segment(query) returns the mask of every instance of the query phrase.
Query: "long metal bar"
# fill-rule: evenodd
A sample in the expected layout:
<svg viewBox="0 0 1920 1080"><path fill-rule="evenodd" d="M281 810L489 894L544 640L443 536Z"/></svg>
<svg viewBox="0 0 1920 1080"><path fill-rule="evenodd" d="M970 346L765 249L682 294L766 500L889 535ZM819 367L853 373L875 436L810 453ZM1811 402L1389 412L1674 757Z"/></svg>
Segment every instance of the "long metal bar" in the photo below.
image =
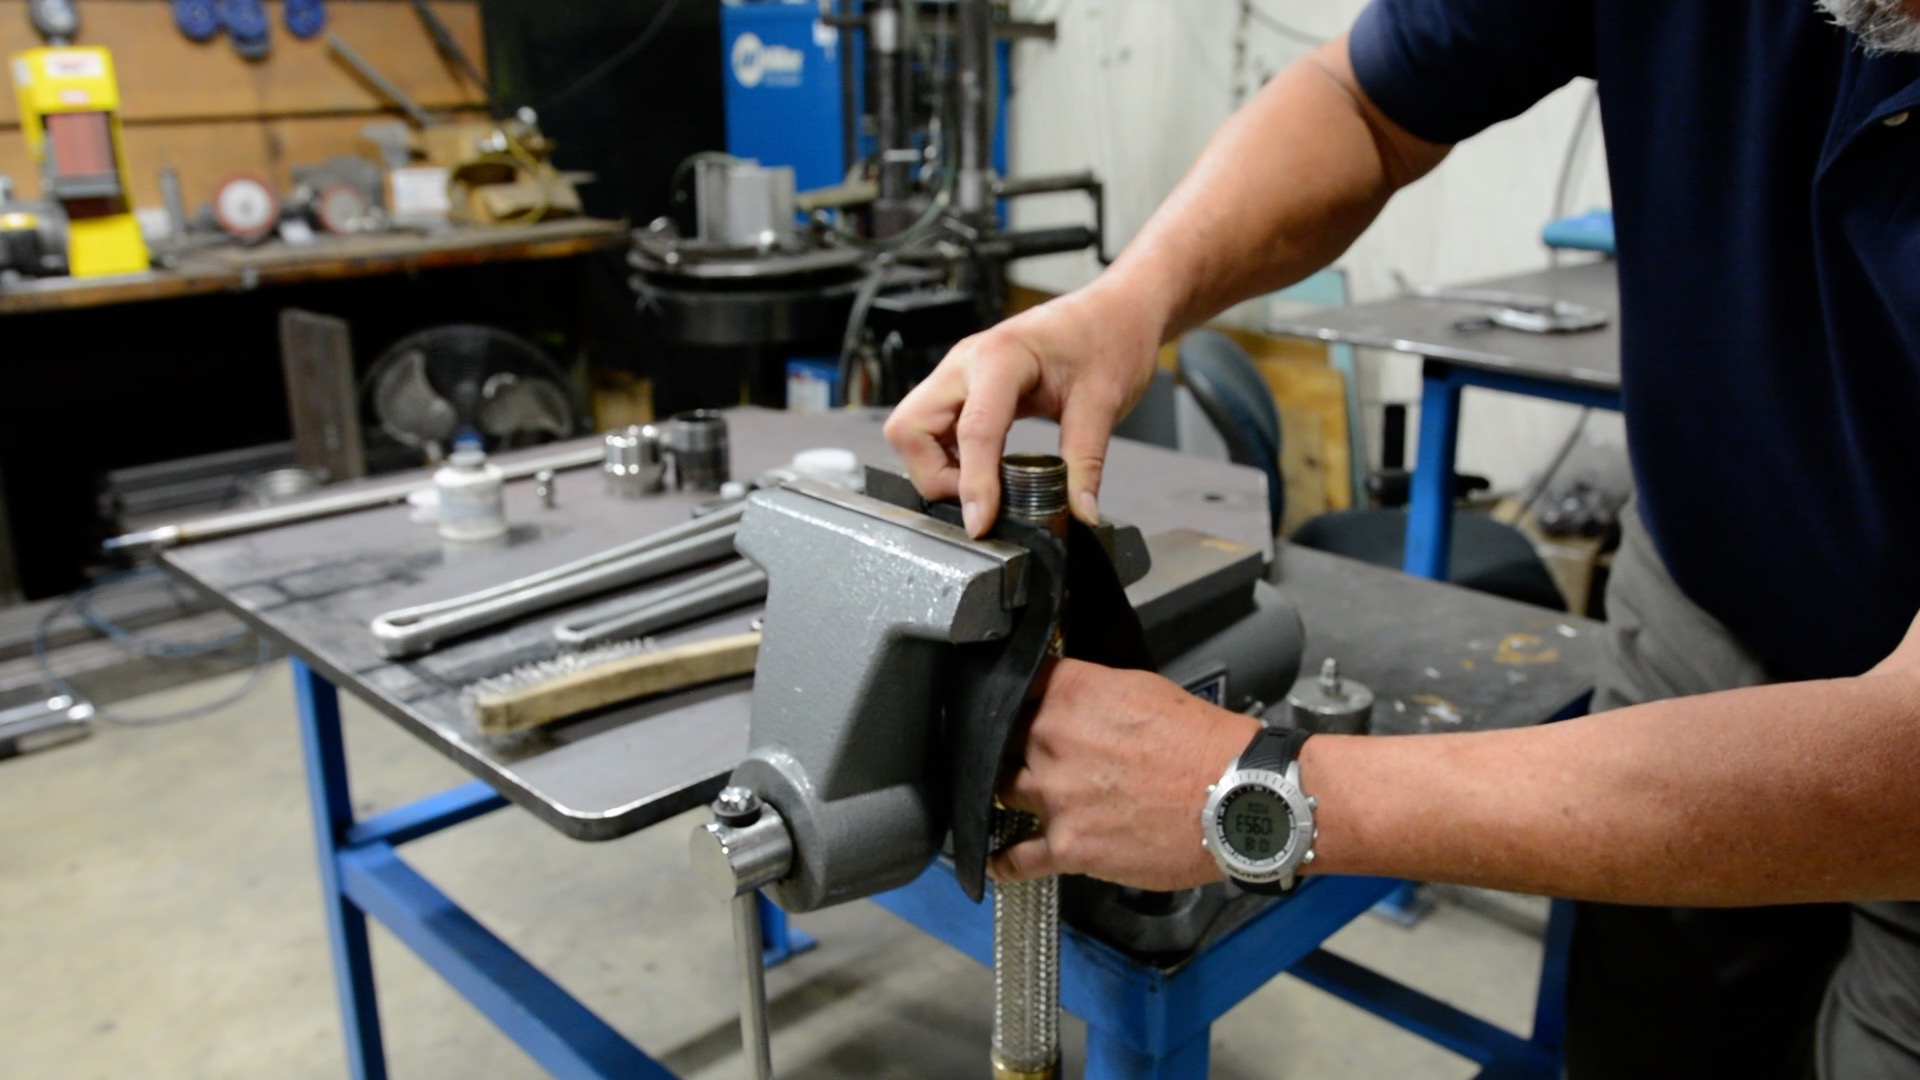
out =
<svg viewBox="0 0 1920 1080"><path fill-rule="evenodd" d="M743 1050L750 1060L750 1071L755 1080L772 1080L773 1073L767 1015L760 900L758 891L748 891L735 896L730 903L733 924L737 967L741 973L740 1000Z"/></svg>
<svg viewBox="0 0 1920 1080"><path fill-rule="evenodd" d="M343 852L340 857L341 882L349 899L391 931L545 1069L561 1080L672 1080L674 1076L480 924L381 842Z"/></svg>
<svg viewBox="0 0 1920 1080"><path fill-rule="evenodd" d="M208 516L115 537L102 544L105 552L144 548L162 548L201 542L405 501L413 492L431 485L431 479L415 472L399 480L363 484L276 506ZM596 446L517 460L496 462L506 480L524 479L544 470L560 471L601 463L605 448Z"/></svg>
<svg viewBox="0 0 1920 1080"><path fill-rule="evenodd" d="M1446 1003L1393 981L1361 965L1323 950L1315 950L1290 969L1292 974L1317 987L1392 1021L1398 1026L1483 1065L1499 1067L1503 1076L1534 1076L1540 1080L1552 1080L1559 1075L1559 1055Z"/></svg>
<svg viewBox="0 0 1920 1080"><path fill-rule="evenodd" d="M955 204L957 211L969 221L977 221L990 211L991 167L989 160L991 137L992 12L989 0L957 0L956 65L959 108L959 147Z"/></svg>
<svg viewBox="0 0 1920 1080"><path fill-rule="evenodd" d="M384 1080L387 1074L378 1015L371 954L364 913L343 892L340 859L342 841L354 823L336 688L297 658L291 664L301 739L305 763L325 912L345 1040L348 1071L353 1080Z"/></svg>

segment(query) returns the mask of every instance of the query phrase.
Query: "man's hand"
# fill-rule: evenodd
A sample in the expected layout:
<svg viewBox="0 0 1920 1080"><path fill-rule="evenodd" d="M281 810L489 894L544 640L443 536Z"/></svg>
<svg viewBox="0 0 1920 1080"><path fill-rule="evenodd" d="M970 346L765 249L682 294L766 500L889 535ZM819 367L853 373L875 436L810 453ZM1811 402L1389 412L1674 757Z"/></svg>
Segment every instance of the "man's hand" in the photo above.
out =
<svg viewBox="0 0 1920 1080"><path fill-rule="evenodd" d="M1061 456L1068 462L1070 506L1087 523L1098 523L1097 496L1112 427L1138 400L1149 381L1164 322L1113 287L1098 283L1007 320L958 344L928 378L900 403L886 425L886 434L922 495L930 499L960 498L968 533L982 536L998 517L999 489L998 468L1009 426L1018 418L1043 415L1061 423Z"/></svg>
<svg viewBox="0 0 1920 1080"><path fill-rule="evenodd" d="M1028 733L1023 766L1012 773L1000 792L1004 805L1036 815L1042 831L994 856L989 871L999 881L1023 880L1059 873L1077 873L1139 888L1171 891L1221 879L1218 867L1202 846L1200 818L1208 787L1252 740L1258 721L1208 705L1159 675L1061 660L1043 677L1043 695Z"/></svg>

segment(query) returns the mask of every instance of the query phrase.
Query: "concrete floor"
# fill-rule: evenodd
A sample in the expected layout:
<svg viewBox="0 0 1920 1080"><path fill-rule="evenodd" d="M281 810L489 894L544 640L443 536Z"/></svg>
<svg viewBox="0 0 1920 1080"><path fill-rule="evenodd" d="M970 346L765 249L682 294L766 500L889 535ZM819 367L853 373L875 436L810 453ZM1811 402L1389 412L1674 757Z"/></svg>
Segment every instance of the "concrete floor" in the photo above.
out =
<svg viewBox="0 0 1920 1080"><path fill-rule="evenodd" d="M111 1078L337 1078L345 1075L288 679L283 665L243 704L188 722L149 730L104 725L91 740L0 764L0 1076L15 1080ZM691 817L609 845L568 841L524 813L507 810L407 847L412 863L676 1074L701 1080L741 1077L728 920L691 882L684 848ZM983 1077L992 985L987 971L868 904L800 918L823 947L771 973L777 1067L788 1080L836 1077ZM1284 976L1214 1026L1213 1077L1451 1078L1475 1075L1469 1063ZM1525 926L1545 918L1540 902L1489 896L1474 904L1447 904L1412 932L1366 917L1332 939L1335 950L1518 1031L1530 1018L1541 947ZM536 1078L540 1070L401 946L376 929L375 952L389 1062L397 1078ZM390 723L349 701L346 718L357 805L368 813L464 780L464 774ZM129 715L208 699L237 683L238 675L123 704ZM1083 1029L1067 1024L1069 1075L1077 1075Z"/></svg>

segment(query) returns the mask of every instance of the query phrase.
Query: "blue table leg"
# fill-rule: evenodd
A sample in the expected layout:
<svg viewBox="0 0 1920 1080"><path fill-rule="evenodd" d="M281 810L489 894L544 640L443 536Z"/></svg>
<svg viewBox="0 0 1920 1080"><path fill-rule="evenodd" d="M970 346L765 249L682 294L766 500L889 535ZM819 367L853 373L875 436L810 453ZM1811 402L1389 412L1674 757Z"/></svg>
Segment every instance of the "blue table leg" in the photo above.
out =
<svg viewBox="0 0 1920 1080"><path fill-rule="evenodd" d="M764 966L774 967L817 946L816 939L792 926L786 912L766 898L765 894L756 894L760 915Z"/></svg>
<svg viewBox="0 0 1920 1080"><path fill-rule="evenodd" d="M316 841L323 896L345 1038L349 1073L353 1080L384 1080L386 1073L365 915L343 895L338 858L342 843L354 821L349 792L337 690L297 658L291 663Z"/></svg>
<svg viewBox="0 0 1920 1080"><path fill-rule="evenodd" d="M1085 1080L1190 1080L1208 1075L1210 1055L1210 1031L1205 1030L1186 1044L1163 1056L1151 1056L1140 1051L1115 1034L1090 1028L1087 1034Z"/></svg>
<svg viewBox="0 0 1920 1080"><path fill-rule="evenodd" d="M1408 574L1436 580L1447 580L1450 563L1452 512L1461 389L1448 366L1427 360L1424 373L1417 455L1413 477L1403 567Z"/></svg>

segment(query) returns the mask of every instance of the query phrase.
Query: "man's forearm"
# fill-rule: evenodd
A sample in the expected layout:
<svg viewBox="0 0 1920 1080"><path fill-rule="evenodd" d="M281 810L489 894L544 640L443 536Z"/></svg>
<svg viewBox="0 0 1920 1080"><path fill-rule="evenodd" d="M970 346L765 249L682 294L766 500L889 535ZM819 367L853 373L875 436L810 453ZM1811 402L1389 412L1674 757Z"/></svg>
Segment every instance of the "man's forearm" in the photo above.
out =
<svg viewBox="0 0 1920 1080"><path fill-rule="evenodd" d="M1406 738L1317 738L1309 741L1302 762L1303 784L1321 801L1315 871L1404 877L1616 902L1708 906L1871 898L1920 899L1920 679L1901 671L1825 682L1778 685L1656 703L1531 730Z"/></svg>
<svg viewBox="0 0 1920 1080"><path fill-rule="evenodd" d="M1121 291L1132 305L1154 312L1168 338L1196 325L1235 302L1294 283L1331 262L1363 232L1396 190L1427 172L1445 156L1446 148L1416 141L1373 108L1359 88L1348 61L1344 35L1282 71L1215 134L1192 169L1095 287Z"/></svg>

